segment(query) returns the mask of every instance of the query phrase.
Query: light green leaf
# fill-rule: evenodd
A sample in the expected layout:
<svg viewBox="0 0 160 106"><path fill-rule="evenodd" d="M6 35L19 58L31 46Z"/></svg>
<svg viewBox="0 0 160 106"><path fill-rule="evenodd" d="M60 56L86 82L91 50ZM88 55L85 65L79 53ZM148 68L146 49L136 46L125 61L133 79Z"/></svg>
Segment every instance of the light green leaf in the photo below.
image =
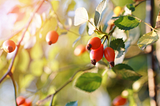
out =
<svg viewBox="0 0 160 106"><path fill-rule="evenodd" d="M83 7L79 7L81 8L77 8L75 11L74 24L76 26L77 26L84 23L88 21L88 15L87 10Z"/></svg>
<svg viewBox="0 0 160 106"><path fill-rule="evenodd" d="M70 10L74 10L76 4L77 3L73 0L69 3L67 10L66 9L66 13L70 11Z"/></svg>
<svg viewBox="0 0 160 106"><path fill-rule="evenodd" d="M134 81L139 79L141 76L141 75L135 72L129 65L121 63L122 64L118 64L116 65L112 68L114 72L117 72L115 73L123 78L123 79L132 80Z"/></svg>
<svg viewBox="0 0 160 106"><path fill-rule="evenodd" d="M158 40L159 39L158 34L154 31L152 31L148 33L143 35L139 40L138 43L137 43L140 49L143 49L147 46L152 44Z"/></svg>
<svg viewBox="0 0 160 106"><path fill-rule="evenodd" d="M77 101L73 101L68 103L64 106L78 106L78 102Z"/></svg>
<svg viewBox="0 0 160 106"><path fill-rule="evenodd" d="M128 15L126 16L121 16L113 23L120 29L125 30L129 30L134 28L138 26L140 22L141 21L137 19L132 16Z"/></svg>
<svg viewBox="0 0 160 106"><path fill-rule="evenodd" d="M89 73L84 73L77 79L76 83L76 87L77 87L82 90L89 92L92 92L99 88L101 84L102 79L100 74L96 73L91 73L87 72Z"/></svg>
<svg viewBox="0 0 160 106"><path fill-rule="evenodd" d="M103 0L96 8L94 19L94 22L95 26L99 26L97 25L99 24L102 12L103 12L107 5L107 0Z"/></svg>

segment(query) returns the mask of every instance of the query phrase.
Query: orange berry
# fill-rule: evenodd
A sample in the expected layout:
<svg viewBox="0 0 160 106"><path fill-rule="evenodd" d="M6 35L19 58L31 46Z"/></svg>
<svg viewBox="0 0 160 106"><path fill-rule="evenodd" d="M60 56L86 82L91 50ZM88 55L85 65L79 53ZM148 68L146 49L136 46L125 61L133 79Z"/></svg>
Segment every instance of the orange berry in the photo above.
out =
<svg viewBox="0 0 160 106"><path fill-rule="evenodd" d="M91 50L92 49L93 50L98 49L101 45L101 39L97 37L95 37L91 38L88 42L87 46L87 50Z"/></svg>
<svg viewBox="0 0 160 106"><path fill-rule="evenodd" d="M10 40L6 40L3 44L3 49L8 53L10 53L14 51L16 47L16 43L15 45L14 41Z"/></svg>
<svg viewBox="0 0 160 106"><path fill-rule="evenodd" d="M86 49L84 45L79 45L75 48L74 53L76 56L80 56L82 54L86 51Z"/></svg>
<svg viewBox="0 0 160 106"><path fill-rule="evenodd" d="M22 96L20 96L16 98L17 105L21 105L21 104L25 103L25 98Z"/></svg>
<svg viewBox="0 0 160 106"><path fill-rule="evenodd" d="M107 61L110 63L111 67L115 66L114 65L115 54L114 50L110 47L106 47L104 50L104 55Z"/></svg>
<svg viewBox="0 0 160 106"><path fill-rule="evenodd" d="M96 62L100 61L102 59L103 55L103 44L101 44L101 45L98 49L94 50L91 50L90 55L91 62L94 66L96 63Z"/></svg>
<svg viewBox="0 0 160 106"><path fill-rule="evenodd" d="M126 104L127 100L127 99L120 96L117 96L113 101L113 103L112 101L113 106L121 106Z"/></svg>
<svg viewBox="0 0 160 106"><path fill-rule="evenodd" d="M58 33L55 31L49 31L46 36L46 41L47 41L49 45L56 43L59 37Z"/></svg>

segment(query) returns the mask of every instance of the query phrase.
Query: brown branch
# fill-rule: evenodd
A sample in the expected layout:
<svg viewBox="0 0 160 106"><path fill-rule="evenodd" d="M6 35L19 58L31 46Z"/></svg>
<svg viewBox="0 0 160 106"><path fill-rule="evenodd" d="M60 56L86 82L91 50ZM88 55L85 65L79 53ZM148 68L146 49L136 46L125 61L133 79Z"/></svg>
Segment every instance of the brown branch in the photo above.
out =
<svg viewBox="0 0 160 106"><path fill-rule="evenodd" d="M80 70L79 70L77 71L76 71L72 77L62 86L58 89L52 94L48 95L45 99L41 100L40 100L35 104L39 105L44 103L50 99L51 99L51 101L50 106L52 106L53 99L56 94L60 91L71 82L72 82L74 77Z"/></svg>

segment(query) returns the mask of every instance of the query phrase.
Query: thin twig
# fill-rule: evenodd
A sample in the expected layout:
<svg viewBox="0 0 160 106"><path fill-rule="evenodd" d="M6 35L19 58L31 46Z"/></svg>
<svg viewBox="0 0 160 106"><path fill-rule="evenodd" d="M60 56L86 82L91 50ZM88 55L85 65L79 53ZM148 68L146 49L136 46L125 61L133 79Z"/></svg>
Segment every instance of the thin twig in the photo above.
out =
<svg viewBox="0 0 160 106"><path fill-rule="evenodd" d="M43 104L50 99L51 99L50 106L52 106L53 100L55 95L59 92L66 86L74 80L74 78L78 72L83 71L84 71L94 68L94 66L91 66L87 67L83 69L81 69L75 72L69 80L63 85L52 94L48 95L45 99L41 100L40 100L35 104L39 105Z"/></svg>
<svg viewBox="0 0 160 106"><path fill-rule="evenodd" d="M16 100L17 96L16 85L15 80L14 80L12 72L10 72L9 75L12 81L14 87L14 91L15 101L16 106L17 106Z"/></svg>

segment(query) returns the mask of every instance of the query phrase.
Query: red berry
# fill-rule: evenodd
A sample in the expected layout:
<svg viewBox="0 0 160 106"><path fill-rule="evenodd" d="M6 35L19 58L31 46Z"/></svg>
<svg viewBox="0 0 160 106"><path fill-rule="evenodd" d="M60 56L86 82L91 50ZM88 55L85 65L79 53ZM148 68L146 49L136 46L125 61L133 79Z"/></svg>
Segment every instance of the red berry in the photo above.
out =
<svg viewBox="0 0 160 106"><path fill-rule="evenodd" d="M80 56L82 54L86 51L86 49L84 45L79 45L75 48L74 53L76 56Z"/></svg>
<svg viewBox="0 0 160 106"><path fill-rule="evenodd" d="M101 45L98 49L94 50L91 50L90 55L91 62L94 66L96 63L96 62L100 61L102 59L103 55L103 44L101 44Z"/></svg>
<svg viewBox="0 0 160 106"><path fill-rule="evenodd" d="M3 44L3 49L8 53L10 53L14 51L16 47L16 43L15 45L14 41L10 40L6 40Z"/></svg>
<svg viewBox="0 0 160 106"><path fill-rule="evenodd" d="M111 67L115 66L114 65L115 54L114 50L110 47L106 47L104 50L104 55L107 61L110 63Z"/></svg>
<svg viewBox="0 0 160 106"><path fill-rule="evenodd" d="M26 99L25 104L24 102L25 106L32 106L32 104L30 100Z"/></svg>
<svg viewBox="0 0 160 106"><path fill-rule="evenodd" d="M46 36L46 41L47 41L49 45L56 43L59 37L58 33L55 31L49 31Z"/></svg>
<svg viewBox="0 0 160 106"><path fill-rule="evenodd" d="M127 100L127 99L120 96L117 96L113 101L113 103L112 101L113 106L121 106L126 104Z"/></svg>
<svg viewBox="0 0 160 106"><path fill-rule="evenodd" d="M21 104L25 103L25 98L22 96L20 96L16 98L17 105L23 105Z"/></svg>
<svg viewBox="0 0 160 106"><path fill-rule="evenodd" d="M94 37L92 38L88 41L87 48L89 50L93 49L92 50L98 49L101 45L101 39L97 37Z"/></svg>

